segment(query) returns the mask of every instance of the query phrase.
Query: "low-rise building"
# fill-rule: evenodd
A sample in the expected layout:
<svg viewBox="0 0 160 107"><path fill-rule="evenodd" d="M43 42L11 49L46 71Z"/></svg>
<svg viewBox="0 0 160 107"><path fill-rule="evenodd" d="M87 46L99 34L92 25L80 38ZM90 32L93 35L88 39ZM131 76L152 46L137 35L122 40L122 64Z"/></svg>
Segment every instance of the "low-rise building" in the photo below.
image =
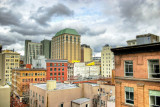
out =
<svg viewBox="0 0 160 107"><path fill-rule="evenodd" d="M77 85L76 84L72 84L56 83L56 81L54 80L50 80L46 82L48 83L32 84L31 83L30 90L30 107L52 107L92 107L106 107L107 101L111 100L111 96L114 96L114 90L115 90L114 86L105 85L89 83L85 83ZM114 107L113 105L112 107Z"/></svg>
<svg viewBox="0 0 160 107"><path fill-rule="evenodd" d="M115 57L115 75L116 103L116 107L143 107L159 107L160 105L160 55L160 43L153 43L151 44L147 44L131 46L124 47L112 49L114 53Z"/></svg>
<svg viewBox="0 0 160 107"><path fill-rule="evenodd" d="M128 46L140 45L145 44L155 43L160 41L160 40L159 36L149 33L147 34L138 35L137 34L136 39L126 41Z"/></svg>
<svg viewBox="0 0 160 107"><path fill-rule="evenodd" d="M46 69L13 69L12 72L12 85L11 89L12 93L12 106L17 106L28 107L29 91L30 83L42 83L46 82Z"/></svg>
<svg viewBox="0 0 160 107"><path fill-rule="evenodd" d="M83 62L79 62L81 63L74 63L74 76L88 77L91 76L98 76L100 71L100 67L98 66L92 65L94 66L88 66Z"/></svg>
<svg viewBox="0 0 160 107"><path fill-rule="evenodd" d="M67 80L68 72L67 74L68 60L55 60L49 59L51 60L46 60L46 64L47 74L46 76L47 80L55 80L61 82L63 82Z"/></svg>

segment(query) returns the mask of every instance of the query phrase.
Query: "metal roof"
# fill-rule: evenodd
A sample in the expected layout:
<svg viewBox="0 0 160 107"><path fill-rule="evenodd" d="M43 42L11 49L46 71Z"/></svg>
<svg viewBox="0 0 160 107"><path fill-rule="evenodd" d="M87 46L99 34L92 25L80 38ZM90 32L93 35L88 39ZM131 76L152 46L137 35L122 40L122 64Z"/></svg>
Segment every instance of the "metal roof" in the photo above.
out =
<svg viewBox="0 0 160 107"><path fill-rule="evenodd" d="M73 100L71 101L78 104L82 104L91 100L88 98L78 98L80 99Z"/></svg>
<svg viewBox="0 0 160 107"><path fill-rule="evenodd" d="M58 36L64 34L69 34L76 35L80 36L76 30L75 29L67 28L62 30L61 30L58 32L57 32L55 36Z"/></svg>

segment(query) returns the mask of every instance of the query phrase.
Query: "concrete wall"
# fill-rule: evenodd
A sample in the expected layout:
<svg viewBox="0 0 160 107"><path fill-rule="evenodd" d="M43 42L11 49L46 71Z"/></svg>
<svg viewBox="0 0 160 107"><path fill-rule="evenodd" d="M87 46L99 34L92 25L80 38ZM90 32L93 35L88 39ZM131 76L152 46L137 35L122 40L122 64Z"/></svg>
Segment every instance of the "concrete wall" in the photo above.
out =
<svg viewBox="0 0 160 107"><path fill-rule="evenodd" d="M10 86L6 85L4 86L0 86L0 107L10 107Z"/></svg>
<svg viewBox="0 0 160 107"><path fill-rule="evenodd" d="M46 60L45 56L38 55L37 58L32 60L32 68L46 68L46 61L44 60Z"/></svg>

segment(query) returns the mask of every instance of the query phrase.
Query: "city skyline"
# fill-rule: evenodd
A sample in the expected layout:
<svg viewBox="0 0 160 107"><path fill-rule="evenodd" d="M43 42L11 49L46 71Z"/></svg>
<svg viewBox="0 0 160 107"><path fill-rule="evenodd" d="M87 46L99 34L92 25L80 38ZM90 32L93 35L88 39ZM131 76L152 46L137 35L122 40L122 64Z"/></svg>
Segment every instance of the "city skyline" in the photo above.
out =
<svg viewBox="0 0 160 107"><path fill-rule="evenodd" d="M47 1L42 0L34 1L29 2L24 0L5 0L0 3L1 7L0 8L0 43L3 47L3 49L13 49L18 52L22 55L24 54L24 41L27 39L40 43L43 39L47 39L51 40L52 37L59 31L65 28L71 28L76 29L81 36L81 44L85 44L90 45L93 50L95 56L100 56L101 48L106 44L113 46L111 47L118 46L123 46L127 45L126 40L134 39L136 35L150 33L160 35L159 27L160 28L159 22L160 16L159 12L160 6L160 1L142 0L136 0L132 1L124 0L104 0L100 1L94 0L95 1L87 0L82 1L80 0L75 0L59 1L61 0Z"/></svg>

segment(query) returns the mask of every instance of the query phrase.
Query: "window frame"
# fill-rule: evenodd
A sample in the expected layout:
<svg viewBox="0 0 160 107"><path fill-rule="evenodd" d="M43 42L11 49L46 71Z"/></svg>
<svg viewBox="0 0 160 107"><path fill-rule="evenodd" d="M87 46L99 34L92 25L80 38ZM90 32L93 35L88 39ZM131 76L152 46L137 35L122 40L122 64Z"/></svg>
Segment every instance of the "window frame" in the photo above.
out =
<svg viewBox="0 0 160 107"><path fill-rule="evenodd" d="M134 88L133 87L129 87L125 87L124 91L125 89L125 104L131 105L134 105L135 101L134 100ZM131 90L130 92L129 90L129 99L126 99L126 91L127 93L126 89L127 88L131 89L132 88L133 90L133 104L132 103L128 103L127 100L132 100L130 97Z"/></svg>
<svg viewBox="0 0 160 107"><path fill-rule="evenodd" d="M124 77L133 77L133 60L125 60L124 63ZM128 62L132 61L132 70L132 76L127 76L126 73L127 73L131 74L130 72L127 72L126 71L126 62L130 61ZM129 71L129 67L128 66L128 71ZM130 63L129 65L131 65Z"/></svg>

